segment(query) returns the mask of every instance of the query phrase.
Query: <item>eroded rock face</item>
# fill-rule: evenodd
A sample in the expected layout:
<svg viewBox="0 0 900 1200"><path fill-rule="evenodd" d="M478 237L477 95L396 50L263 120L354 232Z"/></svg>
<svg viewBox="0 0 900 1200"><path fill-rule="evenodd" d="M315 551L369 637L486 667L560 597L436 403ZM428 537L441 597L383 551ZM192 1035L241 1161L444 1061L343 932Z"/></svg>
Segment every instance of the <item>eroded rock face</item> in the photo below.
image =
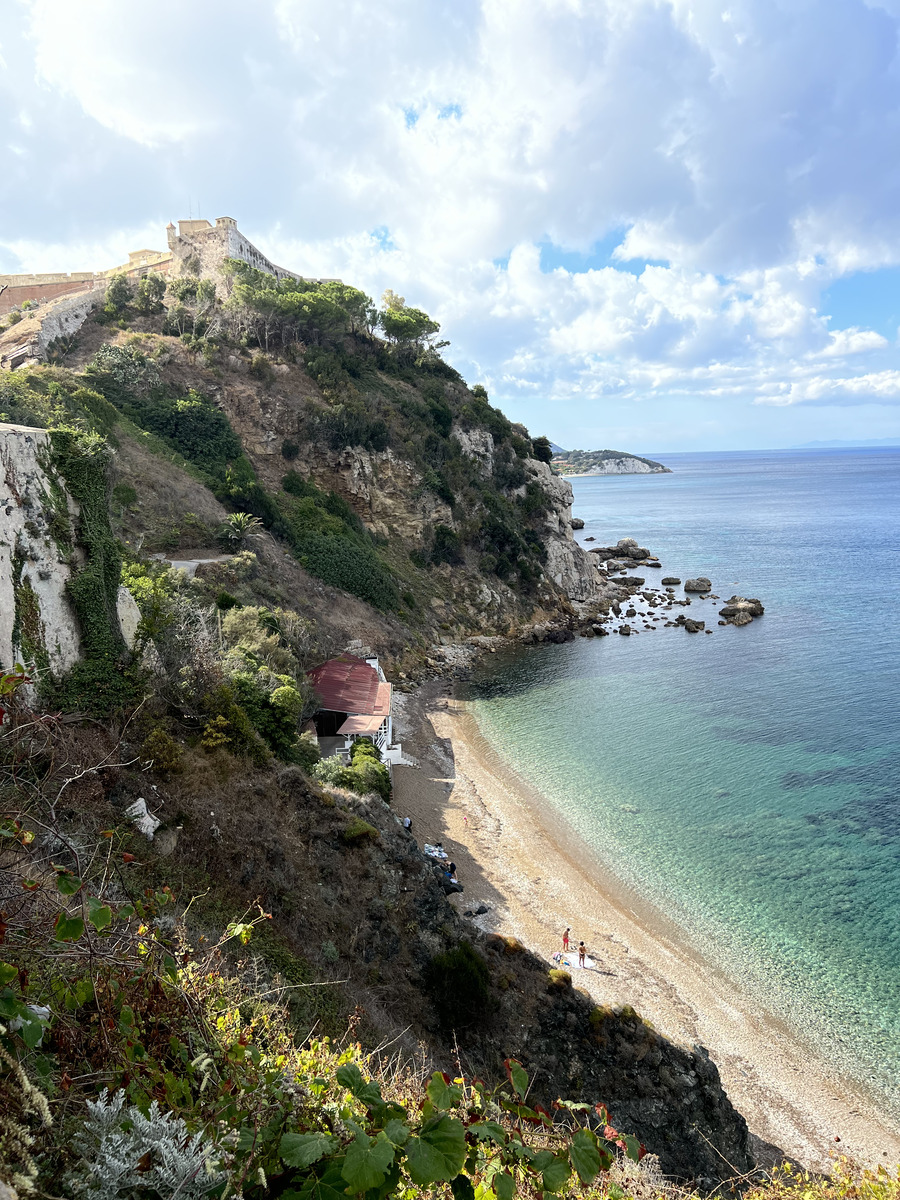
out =
<svg viewBox="0 0 900 1200"><path fill-rule="evenodd" d="M455 425L451 432L451 436L459 443L464 454L476 461L483 476L488 477L492 474L494 462L494 444L492 435L488 430L479 428L467 430Z"/></svg>
<svg viewBox="0 0 900 1200"><path fill-rule="evenodd" d="M74 566L82 561L77 550L62 549L50 534L72 526L78 515L78 506L52 481L46 470L48 435L46 430L0 423L0 617L0 667L9 668L19 661L33 670L42 666L56 673L67 671L81 656L82 646L75 615L65 590Z"/></svg>
<svg viewBox="0 0 900 1200"><path fill-rule="evenodd" d="M529 458L524 462L530 479L538 483L549 498L549 505L542 534L548 553L545 572L570 600L576 603L589 603L599 600L604 594L602 583L588 554L575 541L573 536L571 510L573 494L569 481L553 474L548 464Z"/></svg>

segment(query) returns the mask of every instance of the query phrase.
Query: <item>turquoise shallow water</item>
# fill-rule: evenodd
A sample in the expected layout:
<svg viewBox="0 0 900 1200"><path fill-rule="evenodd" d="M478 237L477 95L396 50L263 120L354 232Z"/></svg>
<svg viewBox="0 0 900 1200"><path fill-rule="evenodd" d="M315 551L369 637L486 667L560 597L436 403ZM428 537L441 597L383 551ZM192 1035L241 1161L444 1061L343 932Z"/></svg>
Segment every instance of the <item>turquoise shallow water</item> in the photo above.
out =
<svg viewBox="0 0 900 1200"><path fill-rule="evenodd" d="M740 453L667 456L673 475L574 479L576 513L600 545L631 535L663 560L663 575L708 574L718 595L759 596L767 614L747 627L691 636L678 629L531 648L492 658L472 687L472 711L483 733L616 874L676 920L706 956L848 1075L876 1092L900 1121L900 729L896 716L900 663L896 623L900 576L900 450Z"/></svg>

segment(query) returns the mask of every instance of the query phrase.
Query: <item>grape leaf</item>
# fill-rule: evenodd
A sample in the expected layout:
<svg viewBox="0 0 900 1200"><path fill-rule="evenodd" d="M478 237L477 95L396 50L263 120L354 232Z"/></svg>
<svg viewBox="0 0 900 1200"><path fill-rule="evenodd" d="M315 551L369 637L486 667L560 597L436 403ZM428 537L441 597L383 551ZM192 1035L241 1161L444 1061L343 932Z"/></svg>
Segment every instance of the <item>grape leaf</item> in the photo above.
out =
<svg viewBox="0 0 900 1200"><path fill-rule="evenodd" d="M582 1182L586 1184L590 1184L599 1172L601 1167L601 1159L596 1136L588 1130L580 1129L572 1137L569 1154L572 1166L578 1174Z"/></svg>
<svg viewBox="0 0 900 1200"><path fill-rule="evenodd" d="M364 1134L358 1135L347 1149L344 1165L341 1173L349 1188L354 1192L361 1192L380 1186L394 1160L395 1149L382 1132L373 1142Z"/></svg>
<svg viewBox="0 0 900 1200"><path fill-rule="evenodd" d="M279 1155L286 1165L297 1168L305 1168L322 1158L333 1146L335 1140L328 1134L315 1132L307 1134L287 1133L282 1136L279 1146Z"/></svg>
<svg viewBox="0 0 900 1200"><path fill-rule="evenodd" d="M462 1170L466 1155L465 1132L462 1123L448 1116L443 1116L423 1126L419 1137L411 1137L406 1146L406 1169L414 1182L421 1185L450 1180Z"/></svg>
<svg viewBox="0 0 900 1200"><path fill-rule="evenodd" d="M66 913L62 912L57 917L54 936L59 941L77 941L82 935L84 931L84 922L82 918L69 918Z"/></svg>

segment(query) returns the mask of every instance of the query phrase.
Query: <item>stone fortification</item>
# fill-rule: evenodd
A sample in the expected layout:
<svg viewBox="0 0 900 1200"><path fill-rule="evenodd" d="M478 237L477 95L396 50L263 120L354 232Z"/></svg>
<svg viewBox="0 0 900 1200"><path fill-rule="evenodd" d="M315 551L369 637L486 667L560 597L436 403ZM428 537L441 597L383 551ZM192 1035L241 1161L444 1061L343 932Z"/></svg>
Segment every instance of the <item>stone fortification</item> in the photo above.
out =
<svg viewBox="0 0 900 1200"><path fill-rule="evenodd" d="M46 301L27 311L24 320L12 328L0 342L0 369L14 370L18 367L45 360L52 344L56 339L69 337L77 332L92 311L103 302L106 285L104 280L101 285Z"/></svg>
<svg viewBox="0 0 900 1200"><path fill-rule="evenodd" d="M279 279L290 278L300 280L304 277L293 271L274 264L239 230L235 219L231 217L218 217L214 225L205 219L179 221L177 230L171 222L167 227L167 241L178 273L188 273L218 280L222 280L222 265L225 259L236 259ZM313 282L330 282L324 279Z"/></svg>
<svg viewBox="0 0 900 1200"><path fill-rule="evenodd" d="M44 302L65 295L104 290L110 277L121 273L135 280L152 272L167 276L187 273L222 280L222 263L227 258L237 259L279 278L305 278L292 270L275 265L240 231L234 218L221 216L212 225L207 219L185 220L166 226L168 249L164 251L143 249L130 252L126 263L96 272L0 274L0 319L27 302ZM332 280L316 279L311 282L332 282Z"/></svg>

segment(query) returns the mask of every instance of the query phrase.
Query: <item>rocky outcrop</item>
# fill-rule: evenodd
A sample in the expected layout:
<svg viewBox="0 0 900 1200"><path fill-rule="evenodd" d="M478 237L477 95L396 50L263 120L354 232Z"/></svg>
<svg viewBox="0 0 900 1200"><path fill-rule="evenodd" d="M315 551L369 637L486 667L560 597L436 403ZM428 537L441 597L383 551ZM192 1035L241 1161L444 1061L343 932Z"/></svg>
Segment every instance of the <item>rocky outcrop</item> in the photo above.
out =
<svg viewBox="0 0 900 1200"><path fill-rule="evenodd" d="M476 462L482 475L486 478L491 476L494 463L494 444L492 435L488 430L481 428L466 429L455 424L451 431L451 435L459 444L464 454Z"/></svg>
<svg viewBox="0 0 900 1200"><path fill-rule="evenodd" d="M627 560L640 561L650 558L650 552L646 548L640 547L634 538L624 538L619 540L615 546L597 547L592 547L589 553L598 555L601 559L610 560Z"/></svg>
<svg viewBox="0 0 900 1200"><path fill-rule="evenodd" d="M754 617L758 617L764 614L764 607L758 599L733 596L719 612L719 615L725 619L724 623L739 626L743 626L751 623Z"/></svg>
<svg viewBox="0 0 900 1200"><path fill-rule="evenodd" d="M684 587L685 592L701 593L705 593L710 591L712 587L711 581L706 577L697 577L685 580Z"/></svg>

